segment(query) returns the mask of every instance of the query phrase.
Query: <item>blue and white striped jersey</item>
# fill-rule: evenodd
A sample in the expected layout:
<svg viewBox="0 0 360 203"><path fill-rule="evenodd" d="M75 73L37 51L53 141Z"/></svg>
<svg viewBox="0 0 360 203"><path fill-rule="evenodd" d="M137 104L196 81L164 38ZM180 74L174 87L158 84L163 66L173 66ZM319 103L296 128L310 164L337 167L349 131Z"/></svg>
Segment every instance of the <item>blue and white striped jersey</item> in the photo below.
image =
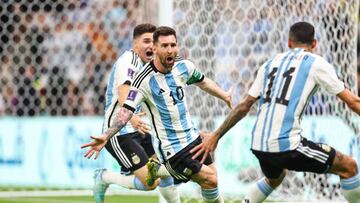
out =
<svg viewBox="0 0 360 203"><path fill-rule="evenodd" d="M185 86L203 80L204 76L201 72L196 69L193 63L188 60L181 59L176 61L171 72L165 74L158 72L152 61L137 75L133 83L126 101L124 107L132 110L142 102L145 102L144 109L150 118L154 131L153 138L153 146L158 157L163 161L167 160L196 139L199 135L198 131L194 126L189 113L186 99Z"/></svg>
<svg viewBox="0 0 360 203"><path fill-rule="evenodd" d="M301 137L301 128L300 123L303 112L308 102L319 86L326 90L329 93L335 95L341 92L344 88L344 83L337 78L334 67L323 58L315 54L307 52L300 48L296 48L287 52L278 54L273 58L262 65L258 71L257 76L249 91L249 95L259 99L259 107L257 115L257 119L252 132L252 149L267 152L281 152L295 149L299 145Z"/></svg>
<svg viewBox="0 0 360 203"><path fill-rule="evenodd" d="M131 51L125 51L117 60L114 64L112 68L111 72L109 76L106 94L105 119L103 125L103 132L112 124L114 118L114 114L118 111L121 106L118 103L118 87L128 81L132 83L136 73L142 69L143 63L141 59L134 51L130 50ZM120 130L121 131L115 135L122 135L135 132L136 131L129 122L125 127Z"/></svg>

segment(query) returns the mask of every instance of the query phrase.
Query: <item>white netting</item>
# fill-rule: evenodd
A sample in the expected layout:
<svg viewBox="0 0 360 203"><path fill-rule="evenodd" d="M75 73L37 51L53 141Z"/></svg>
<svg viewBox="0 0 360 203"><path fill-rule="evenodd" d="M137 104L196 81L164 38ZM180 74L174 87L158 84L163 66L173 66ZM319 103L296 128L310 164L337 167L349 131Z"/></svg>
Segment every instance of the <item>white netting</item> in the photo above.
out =
<svg viewBox="0 0 360 203"><path fill-rule="evenodd" d="M108 72L116 57L131 46L131 31L135 24L145 22L158 23L158 0L30 0L0 0L0 115L32 116L43 115L103 115L104 97ZM257 67L273 54L286 50L286 43L289 26L295 21L304 20L312 22L316 27L316 37L319 41L318 52L335 66L340 77L352 91L356 91L356 41L358 6L358 0L174 0L173 16L175 21L174 26L177 31L181 49L180 54L190 59L209 77L213 79L226 89L236 84L235 101L237 104L247 91L255 75ZM313 199L323 197L336 199L339 195L338 184L329 182L326 175L316 176L301 173L301 177L291 174L279 190L280 197L302 198L301 192L315 187ZM198 99L188 101L191 107L190 112L200 118L200 128L212 130L215 124L213 118L225 115L228 111L223 103L203 93L198 88L190 88L188 94ZM338 114L356 131L356 125L351 122L351 113L344 104L320 91L314 98L306 112L307 115L321 115ZM254 170L240 171L240 181L247 182L255 180L260 174Z"/></svg>
<svg viewBox="0 0 360 203"><path fill-rule="evenodd" d="M236 87L235 103L245 96L256 74L257 68L270 57L278 52L287 51L287 40L289 27L293 23L301 20L310 21L316 28L316 38L319 42L317 52L334 65L339 76L354 93L357 89L356 68L356 42L358 17L358 0L339 1L331 0L175 0L174 18L181 49L180 53L193 60L206 75L219 83L225 90L235 83ZM295 174L291 173L273 196L277 199L319 199L323 198L330 199L338 199L340 194L338 181L330 181L327 175L317 175L306 173ZM197 100L189 100L191 111L200 117L200 129L213 130L215 123L213 117L225 115L228 111L226 106L222 102L193 87L190 94ZM358 133L358 125L354 123L351 118L352 114L348 107L342 102L320 90L313 98L306 110L306 115L339 115L354 131ZM240 181L246 182L253 181L260 176L254 174L254 170L241 171ZM312 191L310 196L303 195L310 190Z"/></svg>
<svg viewBox="0 0 360 203"><path fill-rule="evenodd" d="M99 1L91 0L71 0L67 1L53 0L2 0L0 4L0 77L1 81L0 114L21 116L50 115L54 116L63 115L103 115L107 71L111 69L112 63L123 51L131 48L132 30L137 23L144 22L157 22L157 16L151 8L157 5L157 0L146 1L142 0L127 1L123 0L105 0Z"/></svg>

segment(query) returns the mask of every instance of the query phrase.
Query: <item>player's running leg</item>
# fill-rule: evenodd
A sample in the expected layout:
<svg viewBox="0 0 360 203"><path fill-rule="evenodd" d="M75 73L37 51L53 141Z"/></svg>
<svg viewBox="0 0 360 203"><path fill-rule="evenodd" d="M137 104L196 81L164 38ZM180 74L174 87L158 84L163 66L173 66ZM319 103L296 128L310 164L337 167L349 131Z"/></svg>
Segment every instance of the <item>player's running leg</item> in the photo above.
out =
<svg viewBox="0 0 360 203"><path fill-rule="evenodd" d="M360 177L356 161L349 156L345 155L338 151L336 151L336 153L334 161L332 166L329 172L339 175L340 179L341 187L341 191L344 196L348 201L350 203L360 203Z"/></svg>
<svg viewBox="0 0 360 203"><path fill-rule="evenodd" d="M204 202L209 203L222 203L224 202L218 191L217 175L216 168L214 163L213 163L209 165L208 166L204 164L202 165L200 171L192 176L191 179L199 184L201 188L201 192Z"/></svg>
<svg viewBox="0 0 360 203"><path fill-rule="evenodd" d="M285 177L286 175L285 169L278 178L268 178L264 177L258 180L251 188L246 195L243 201L243 203L260 203L264 201L272 192L275 188L279 186Z"/></svg>

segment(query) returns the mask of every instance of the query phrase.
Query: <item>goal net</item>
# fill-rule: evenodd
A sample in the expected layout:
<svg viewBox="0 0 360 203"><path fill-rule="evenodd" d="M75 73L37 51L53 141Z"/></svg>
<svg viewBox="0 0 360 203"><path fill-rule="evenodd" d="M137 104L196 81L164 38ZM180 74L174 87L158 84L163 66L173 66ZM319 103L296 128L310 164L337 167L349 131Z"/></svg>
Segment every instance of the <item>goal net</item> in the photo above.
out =
<svg viewBox="0 0 360 203"><path fill-rule="evenodd" d="M235 85L234 101L236 105L245 95L256 75L257 68L274 54L287 50L287 44L288 32L290 25L298 21L307 21L312 23L315 27L318 46L316 53L320 54L335 67L338 75L350 90L355 93L357 89L356 60L356 44L359 2L355 0L344 1L302 0L174 0L174 24L177 31L180 44L180 54L194 61L197 66L209 77L213 79L225 89ZM290 173L281 185L272 196L275 200L300 200L323 199L341 199L339 181L327 175L319 175L308 173ZM320 90L311 100L305 112L305 116L320 116L325 117L331 115L339 116L354 133L359 132L359 126L350 110L344 103ZM225 104L195 88L191 88L190 93L194 99L189 100L191 111L199 117L200 129L213 130L217 124L215 118L226 115L229 111ZM252 170L241 168L239 178L241 182L246 183L253 182L262 176L259 168ZM255 107L250 114L254 115ZM248 150L250 145L242 150ZM216 160L222 160L222 156Z"/></svg>
<svg viewBox="0 0 360 203"><path fill-rule="evenodd" d="M66 116L96 116L100 119L104 113L105 93L108 75L115 60L124 51L131 48L132 29L136 24L146 22L159 24L158 9L165 0L67 0L2 0L0 4L0 116L49 116L53 117ZM179 54L191 60L210 78L214 80L226 90L235 84L234 105L244 97L254 78L258 67L268 58L276 53L287 50L287 37L289 26L296 21L307 20L316 26L316 38L319 42L317 52L335 66L338 75L348 88L355 93L356 89L356 43L359 1L355 0L172 0L172 10L167 11L173 20L173 25L178 34ZM326 175L316 175L308 173L290 173L282 185L272 196L275 200L333 199L341 199L338 181ZM222 180L238 179L242 185L235 184L233 188L245 188L242 192L230 192L230 200L235 201L242 198L247 185L253 183L261 174L255 160L239 156L247 151L250 145L246 142L241 145L230 138L224 141L228 147L220 148L217 153L223 154L225 158L229 150L238 147L241 151L228 157L234 157L234 161L225 163L221 156L216 160L237 175L218 178ZM197 88L189 87L187 94L192 96L188 102L191 114L196 115L201 130L213 130L229 111L224 103L204 93ZM307 116L319 116L324 117L335 115L355 134L359 132L359 125L351 112L342 102L320 90L313 98L305 112ZM359 153L360 139L350 144ZM251 120L240 122L248 125L241 129L252 128ZM256 112L255 107L250 113L250 117Z"/></svg>

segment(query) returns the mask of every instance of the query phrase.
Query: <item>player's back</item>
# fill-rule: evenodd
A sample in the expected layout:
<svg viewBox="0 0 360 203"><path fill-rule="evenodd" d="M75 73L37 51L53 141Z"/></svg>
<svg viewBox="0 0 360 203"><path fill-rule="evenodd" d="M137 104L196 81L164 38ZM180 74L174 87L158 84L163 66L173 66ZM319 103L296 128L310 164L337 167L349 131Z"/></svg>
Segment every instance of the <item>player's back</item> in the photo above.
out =
<svg viewBox="0 0 360 203"><path fill-rule="evenodd" d="M303 112L312 96L320 85L330 92L335 94L340 90L340 85L335 73L334 68L321 57L317 55L304 51L303 49L297 48L284 53L278 54L273 58L265 63L259 70L259 74L263 74L261 84L261 89L258 114L257 120L253 130L253 139L252 148L256 150L272 152L278 152L291 150L297 147L301 138L301 128L300 123Z"/></svg>

